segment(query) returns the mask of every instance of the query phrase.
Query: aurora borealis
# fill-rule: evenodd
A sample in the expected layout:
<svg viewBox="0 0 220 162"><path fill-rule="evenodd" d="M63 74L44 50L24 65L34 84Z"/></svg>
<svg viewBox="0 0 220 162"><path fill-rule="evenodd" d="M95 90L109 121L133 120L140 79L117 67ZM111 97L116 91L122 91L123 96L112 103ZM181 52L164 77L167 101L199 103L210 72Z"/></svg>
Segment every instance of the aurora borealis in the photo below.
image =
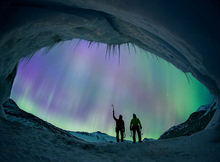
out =
<svg viewBox="0 0 220 162"><path fill-rule="evenodd" d="M192 77L189 84L185 74L166 62L136 48L136 50L132 48L129 50L126 45L122 45L120 55L120 65L119 62L118 51L106 57L105 56L107 46L104 44L95 45L89 48L86 41L81 41L76 48L76 39L59 45L53 48L45 56L43 50L38 51L26 65L25 61L21 62L19 66L17 75L12 90L11 97L22 109L35 115L65 130L90 132L99 131L115 136L115 122L112 116L112 109L111 105L114 104L116 117L122 114L125 122L127 139L131 139L129 129L129 124L134 112L140 120L143 127L143 137L152 138L156 139L165 131L174 125L180 124L186 120L192 112L196 111L198 107L204 104L210 103L213 98L205 87Z"/></svg>

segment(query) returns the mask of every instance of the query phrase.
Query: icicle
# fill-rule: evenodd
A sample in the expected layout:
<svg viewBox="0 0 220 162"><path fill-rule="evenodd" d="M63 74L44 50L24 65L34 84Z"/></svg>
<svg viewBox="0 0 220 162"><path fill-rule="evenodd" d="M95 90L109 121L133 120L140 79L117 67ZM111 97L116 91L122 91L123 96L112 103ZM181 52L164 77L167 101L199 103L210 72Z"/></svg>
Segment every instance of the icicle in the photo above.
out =
<svg viewBox="0 0 220 162"><path fill-rule="evenodd" d="M148 58L149 60L150 58L149 57L149 53L147 51L146 54Z"/></svg>
<svg viewBox="0 0 220 162"><path fill-rule="evenodd" d="M137 54L136 47L134 44L131 44L135 52L135 54Z"/></svg>
<svg viewBox="0 0 220 162"><path fill-rule="evenodd" d="M34 55L34 54L37 52L33 53L29 55L26 57L22 58L20 62L23 62L24 60L25 64L23 65L23 69L24 68Z"/></svg>
<svg viewBox="0 0 220 162"><path fill-rule="evenodd" d="M131 53L130 52L130 48L129 43L127 43L127 47L129 52L129 56Z"/></svg>
<svg viewBox="0 0 220 162"><path fill-rule="evenodd" d="M74 53L76 49L82 40L83 39L77 39L75 44L74 42L74 46L75 45L73 49L73 53Z"/></svg>
<svg viewBox="0 0 220 162"><path fill-rule="evenodd" d="M109 47L109 53L108 51L109 59L110 59L112 48L112 44L110 44Z"/></svg>
<svg viewBox="0 0 220 162"><path fill-rule="evenodd" d="M187 73L184 73L186 77L189 84L190 84L190 82L189 78L190 78Z"/></svg>
<svg viewBox="0 0 220 162"><path fill-rule="evenodd" d="M97 44L96 49L98 49L100 44L98 41Z"/></svg>
<svg viewBox="0 0 220 162"><path fill-rule="evenodd" d="M115 55L116 49L116 45L114 43L112 46L113 50L112 48L113 52L113 57Z"/></svg>
<svg viewBox="0 0 220 162"><path fill-rule="evenodd" d="M120 57L120 48L121 44L118 45L118 51Z"/></svg>
<svg viewBox="0 0 220 162"><path fill-rule="evenodd" d="M120 50L121 52L120 48L121 44L119 44L118 47L118 63L120 66Z"/></svg>
<svg viewBox="0 0 220 162"><path fill-rule="evenodd" d="M91 49L92 47L92 45L93 41L89 41L88 44L88 49Z"/></svg>
<svg viewBox="0 0 220 162"><path fill-rule="evenodd" d="M160 60L158 56L154 54L154 55L156 58L159 63L160 61Z"/></svg>
<svg viewBox="0 0 220 162"><path fill-rule="evenodd" d="M110 45L108 43L106 47L105 59L106 59L109 51Z"/></svg>

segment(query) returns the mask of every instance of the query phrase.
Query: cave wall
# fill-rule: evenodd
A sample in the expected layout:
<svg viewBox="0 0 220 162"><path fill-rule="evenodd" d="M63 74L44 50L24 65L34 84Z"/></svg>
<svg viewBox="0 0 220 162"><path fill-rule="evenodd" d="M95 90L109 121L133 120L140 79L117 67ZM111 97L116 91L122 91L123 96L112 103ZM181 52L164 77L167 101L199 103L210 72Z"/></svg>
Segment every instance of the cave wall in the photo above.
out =
<svg viewBox="0 0 220 162"><path fill-rule="evenodd" d="M131 43L158 56L171 63L179 69L186 73L189 72L198 80L207 87L210 92L219 100L220 78L219 67L220 58L219 33L220 21L220 6L219 2L214 0L204 1L194 0L193 2L181 0L177 1L149 0L139 0L135 1L131 0L66 0L46 0L42 2L34 0L29 1L25 0L21 1L13 0L9 1L0 1L0 19L3 23L0 27L0 105L9 98L14 77L8 77L14 74L18 62L25 57L29 57L37 51L44 47L51 48L58 43L76 38L87 40L93 42L100 42L109 44L111 48L118 47L124 43ZM210 128L214 123L220 123L219 109L209 125ZM0 116L5 116L1 107Z"/></svg>

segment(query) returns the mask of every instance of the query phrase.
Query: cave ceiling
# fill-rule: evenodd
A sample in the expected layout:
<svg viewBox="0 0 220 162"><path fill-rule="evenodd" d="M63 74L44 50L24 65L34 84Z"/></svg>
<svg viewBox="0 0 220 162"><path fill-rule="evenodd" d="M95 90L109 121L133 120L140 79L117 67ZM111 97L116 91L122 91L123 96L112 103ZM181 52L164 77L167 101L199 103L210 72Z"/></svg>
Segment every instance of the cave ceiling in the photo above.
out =
<svg viewBox="0 0 220 162"><path fill-rule="evenodd" d="M29 56L44 47L52 47L58 43L76 38L86 40L92 42L99 42L108 44L112 48L120 48L120 44L129 43L137 46L158 56L171 63L179 69L186 73L192 73L193 76L206 86L213 95L219 96L220 82L220 63L220 48L219 43L220 29L220 6L219 2L214 0L204 1L195 0L191 2L182 0L177 1L149 0L61 0L48 0L40 1L32 0L22 1L1 1L0 10L1 14L0 39L0 76L3 78L9 75L19 61L24 57Z"/></svg>

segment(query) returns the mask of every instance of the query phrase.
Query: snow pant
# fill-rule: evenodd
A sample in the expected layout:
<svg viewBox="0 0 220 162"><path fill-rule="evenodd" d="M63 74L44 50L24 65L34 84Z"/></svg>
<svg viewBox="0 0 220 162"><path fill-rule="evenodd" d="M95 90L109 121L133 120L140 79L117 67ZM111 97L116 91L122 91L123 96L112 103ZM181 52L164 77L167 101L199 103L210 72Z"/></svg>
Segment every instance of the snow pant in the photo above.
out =
<svg viewBox="0 0 220 162"><path fill-rule="evenodd" d="M121 138L121 142L123 142L123 129L118 127L116 127L116 138L118 143L119 141L119 133L120 131Z"/></svg>
<svg viewBox="0 0 220 162"><path fill-rule="evenodd" d="M141 142L141 134L139 126L133 126L132 131L133 129L133 143L137 142L136 141L136 132L137 130L139 142Z"/></svg>

